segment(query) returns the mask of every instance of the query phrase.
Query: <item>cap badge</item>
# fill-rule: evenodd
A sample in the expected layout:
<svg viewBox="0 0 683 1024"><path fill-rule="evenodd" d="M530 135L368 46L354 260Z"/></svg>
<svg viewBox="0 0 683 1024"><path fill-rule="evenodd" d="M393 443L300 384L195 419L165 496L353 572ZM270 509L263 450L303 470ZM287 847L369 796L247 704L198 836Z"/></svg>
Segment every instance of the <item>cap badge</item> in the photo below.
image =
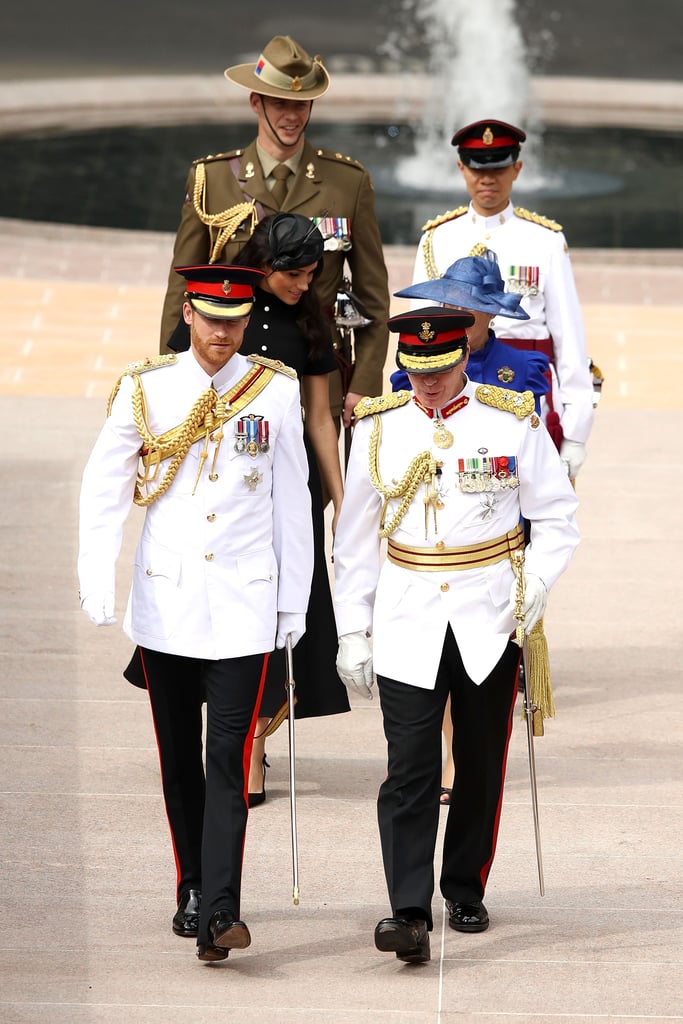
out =
<svg viewBox="0 0 683 1024"><path fill-rule="evenodd" d="M230 294L232 289L231 283L227 279L223 281L222 287L222 291L226 296Z"/></svg>
<svg viewBox="0 0 683 1024"><path fill-rule="evenodd" d="M432 341L436 335L434 331L431 328L431 323L428 321L424 321L421 326L421 330L417 335L420 340L426 342Z"/></svg>
<svg viewBox="0 0 683 1024"><path fill-rule="evenodd" d="M494 140L494 136L491 128L487 126L482 136L482 140L484 144L488 146L492 144Z"/></svg>
<svg viewBox="0 0 683 1024"><path fill-rule="evenodd" d="M296 92L300 91L302 87L301 79L296 75L292 80L291 89Z"/></svg>

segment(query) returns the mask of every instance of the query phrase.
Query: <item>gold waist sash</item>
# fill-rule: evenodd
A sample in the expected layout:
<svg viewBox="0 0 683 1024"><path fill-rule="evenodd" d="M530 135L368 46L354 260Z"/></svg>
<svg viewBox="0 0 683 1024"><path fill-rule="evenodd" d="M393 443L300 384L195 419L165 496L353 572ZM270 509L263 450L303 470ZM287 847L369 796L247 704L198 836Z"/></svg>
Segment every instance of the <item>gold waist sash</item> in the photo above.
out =
<svg viewBox="0 0 683 1024"><path fill-rule="evenodd" d="M437 571L462 570L488 566L509 558L512 552L524 547L524 534L521 523L502 536L472 545L453 547L437 546L433 548L421 548L404 545L389 539L387 554L389 561L401 567L417 571Z"/></svg>

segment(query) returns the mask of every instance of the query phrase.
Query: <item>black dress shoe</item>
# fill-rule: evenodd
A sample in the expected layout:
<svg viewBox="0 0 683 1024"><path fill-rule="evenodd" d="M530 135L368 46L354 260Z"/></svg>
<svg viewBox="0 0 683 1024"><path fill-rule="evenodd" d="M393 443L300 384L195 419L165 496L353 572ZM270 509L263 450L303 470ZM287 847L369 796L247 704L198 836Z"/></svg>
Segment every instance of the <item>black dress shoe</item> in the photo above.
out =
<svg viewBox="0 0 683 1024"><path fill-rule="evenodd" d="M251 936L245 923L237 920L227 911L218 911L213 914L209 924L209 943L198 943L197 957L202 961L209 962L226 959L231 949L245 949L251 944Z"/></svg>
<svg viewBox="0 0 683 1024"><path fill-rule="evenodd" d="M446 905L449 916L449 926L455 930L462 932L480 932L486 930L489 926L489 917L483 902L469 904L447 901Z"/></svg>
<svg viewBox="0 0 683 1024"><path fill-rule="evenodd" d="M387 918L380 921L376 926L374 935L376 948L381 951L388 952L395 952L397 958L405 962L416 963L426 962L430 960L430 945L429 934L426 921L417 919L395 918Z"/></svg>
<svg viewBox="0 0 683 1024"><path fill-rule="evenodd" d="M198 933L198 925L201 902L201 891L197 889L189 889L181 895L177 910L173 918L172 927L175 934L185 937L196 937Z"/></svg>

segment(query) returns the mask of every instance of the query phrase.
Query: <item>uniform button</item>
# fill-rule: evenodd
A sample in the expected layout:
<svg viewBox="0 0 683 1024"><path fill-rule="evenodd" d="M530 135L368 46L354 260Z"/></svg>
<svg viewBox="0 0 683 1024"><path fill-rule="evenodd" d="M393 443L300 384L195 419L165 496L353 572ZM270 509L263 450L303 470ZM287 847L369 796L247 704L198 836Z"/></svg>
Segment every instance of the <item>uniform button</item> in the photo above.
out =
<svg viewBox="0 0 683 1024"><path fill-rule="evenodd" d="M265 352L268 350L268 346L264 344L261 347L261 351Z"/></svg>
<svg viewBox="0 0 683 1024"><path fill-rule="evenodd" d="M270 307L268 305L264 306L264 308L265 313L270 311Z"/></svg>
<svg viewBox="0 0 683 1024"><path fill-rule="evenodd" d="M147 568L146 570L146 574L147 576L151 576L153 575L153 571L151 568Z"/></svg>
<svg viewBox="0 0 683 1024"><path fill-rule="evenodd" d="M443 583L440 588L443 593L444 591L444 593L449 591L449 584L447 583Z"/></svg>
<svg viewBox="0 0 683 1024"><path fill-rule="evenodd" d="M214 557L213 553L208 553L204 556L206 561L211 561L215 558Z"/></svg>
<svg viewBox="0 0 683 1024"><path fill-rule="evenodd" d="M214 522L216 518L216 514L212 513L206 516L208 522Z"/></svg>
<svg viewBox="0 0 683 1024"><path fill-rule="evenodd" d="M445 546L444 542L443 541L439 541L436 545L436 549L440 551L444 550Z"/></svg>
<svg viewBox="0 0 683 1024"><path fill-rule="evenodd" d="M269 325L267 324L263 324L263 328L264 330L268 330L269 329Z"/></svg>

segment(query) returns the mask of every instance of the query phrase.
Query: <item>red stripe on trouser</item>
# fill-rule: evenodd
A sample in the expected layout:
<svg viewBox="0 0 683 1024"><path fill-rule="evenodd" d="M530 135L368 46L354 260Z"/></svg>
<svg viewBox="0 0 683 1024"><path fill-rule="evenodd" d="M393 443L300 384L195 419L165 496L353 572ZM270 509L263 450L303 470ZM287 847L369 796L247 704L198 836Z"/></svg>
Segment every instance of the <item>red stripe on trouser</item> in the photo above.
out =
<svg viewBox="0 0 683 1024"><path fill-rule="evenodd" d="M176 900L178 897L178 893L181 877L181 866L177 851L171 820L166 806L166 802L164 801L172 846L174 859L176 867ZM150 709L160 765L163 775L163 762L156 721L154 715L153 705L150 698ZM140 647L140 657L148 695L150 694L149 681L143 650Z"/></svg>
<svg viewBox="0 0 683 1024"><path fill-rule="evenodd" d="M480 875L483 890L485 890L487 881L495 854L502 808L507 759L510 740L512 733L513 715L517 694L518 667L514 680L514 685L508 719L507 738L501 764L499 799L494 820L491 850L489 859L482 868Z"/></svg>

